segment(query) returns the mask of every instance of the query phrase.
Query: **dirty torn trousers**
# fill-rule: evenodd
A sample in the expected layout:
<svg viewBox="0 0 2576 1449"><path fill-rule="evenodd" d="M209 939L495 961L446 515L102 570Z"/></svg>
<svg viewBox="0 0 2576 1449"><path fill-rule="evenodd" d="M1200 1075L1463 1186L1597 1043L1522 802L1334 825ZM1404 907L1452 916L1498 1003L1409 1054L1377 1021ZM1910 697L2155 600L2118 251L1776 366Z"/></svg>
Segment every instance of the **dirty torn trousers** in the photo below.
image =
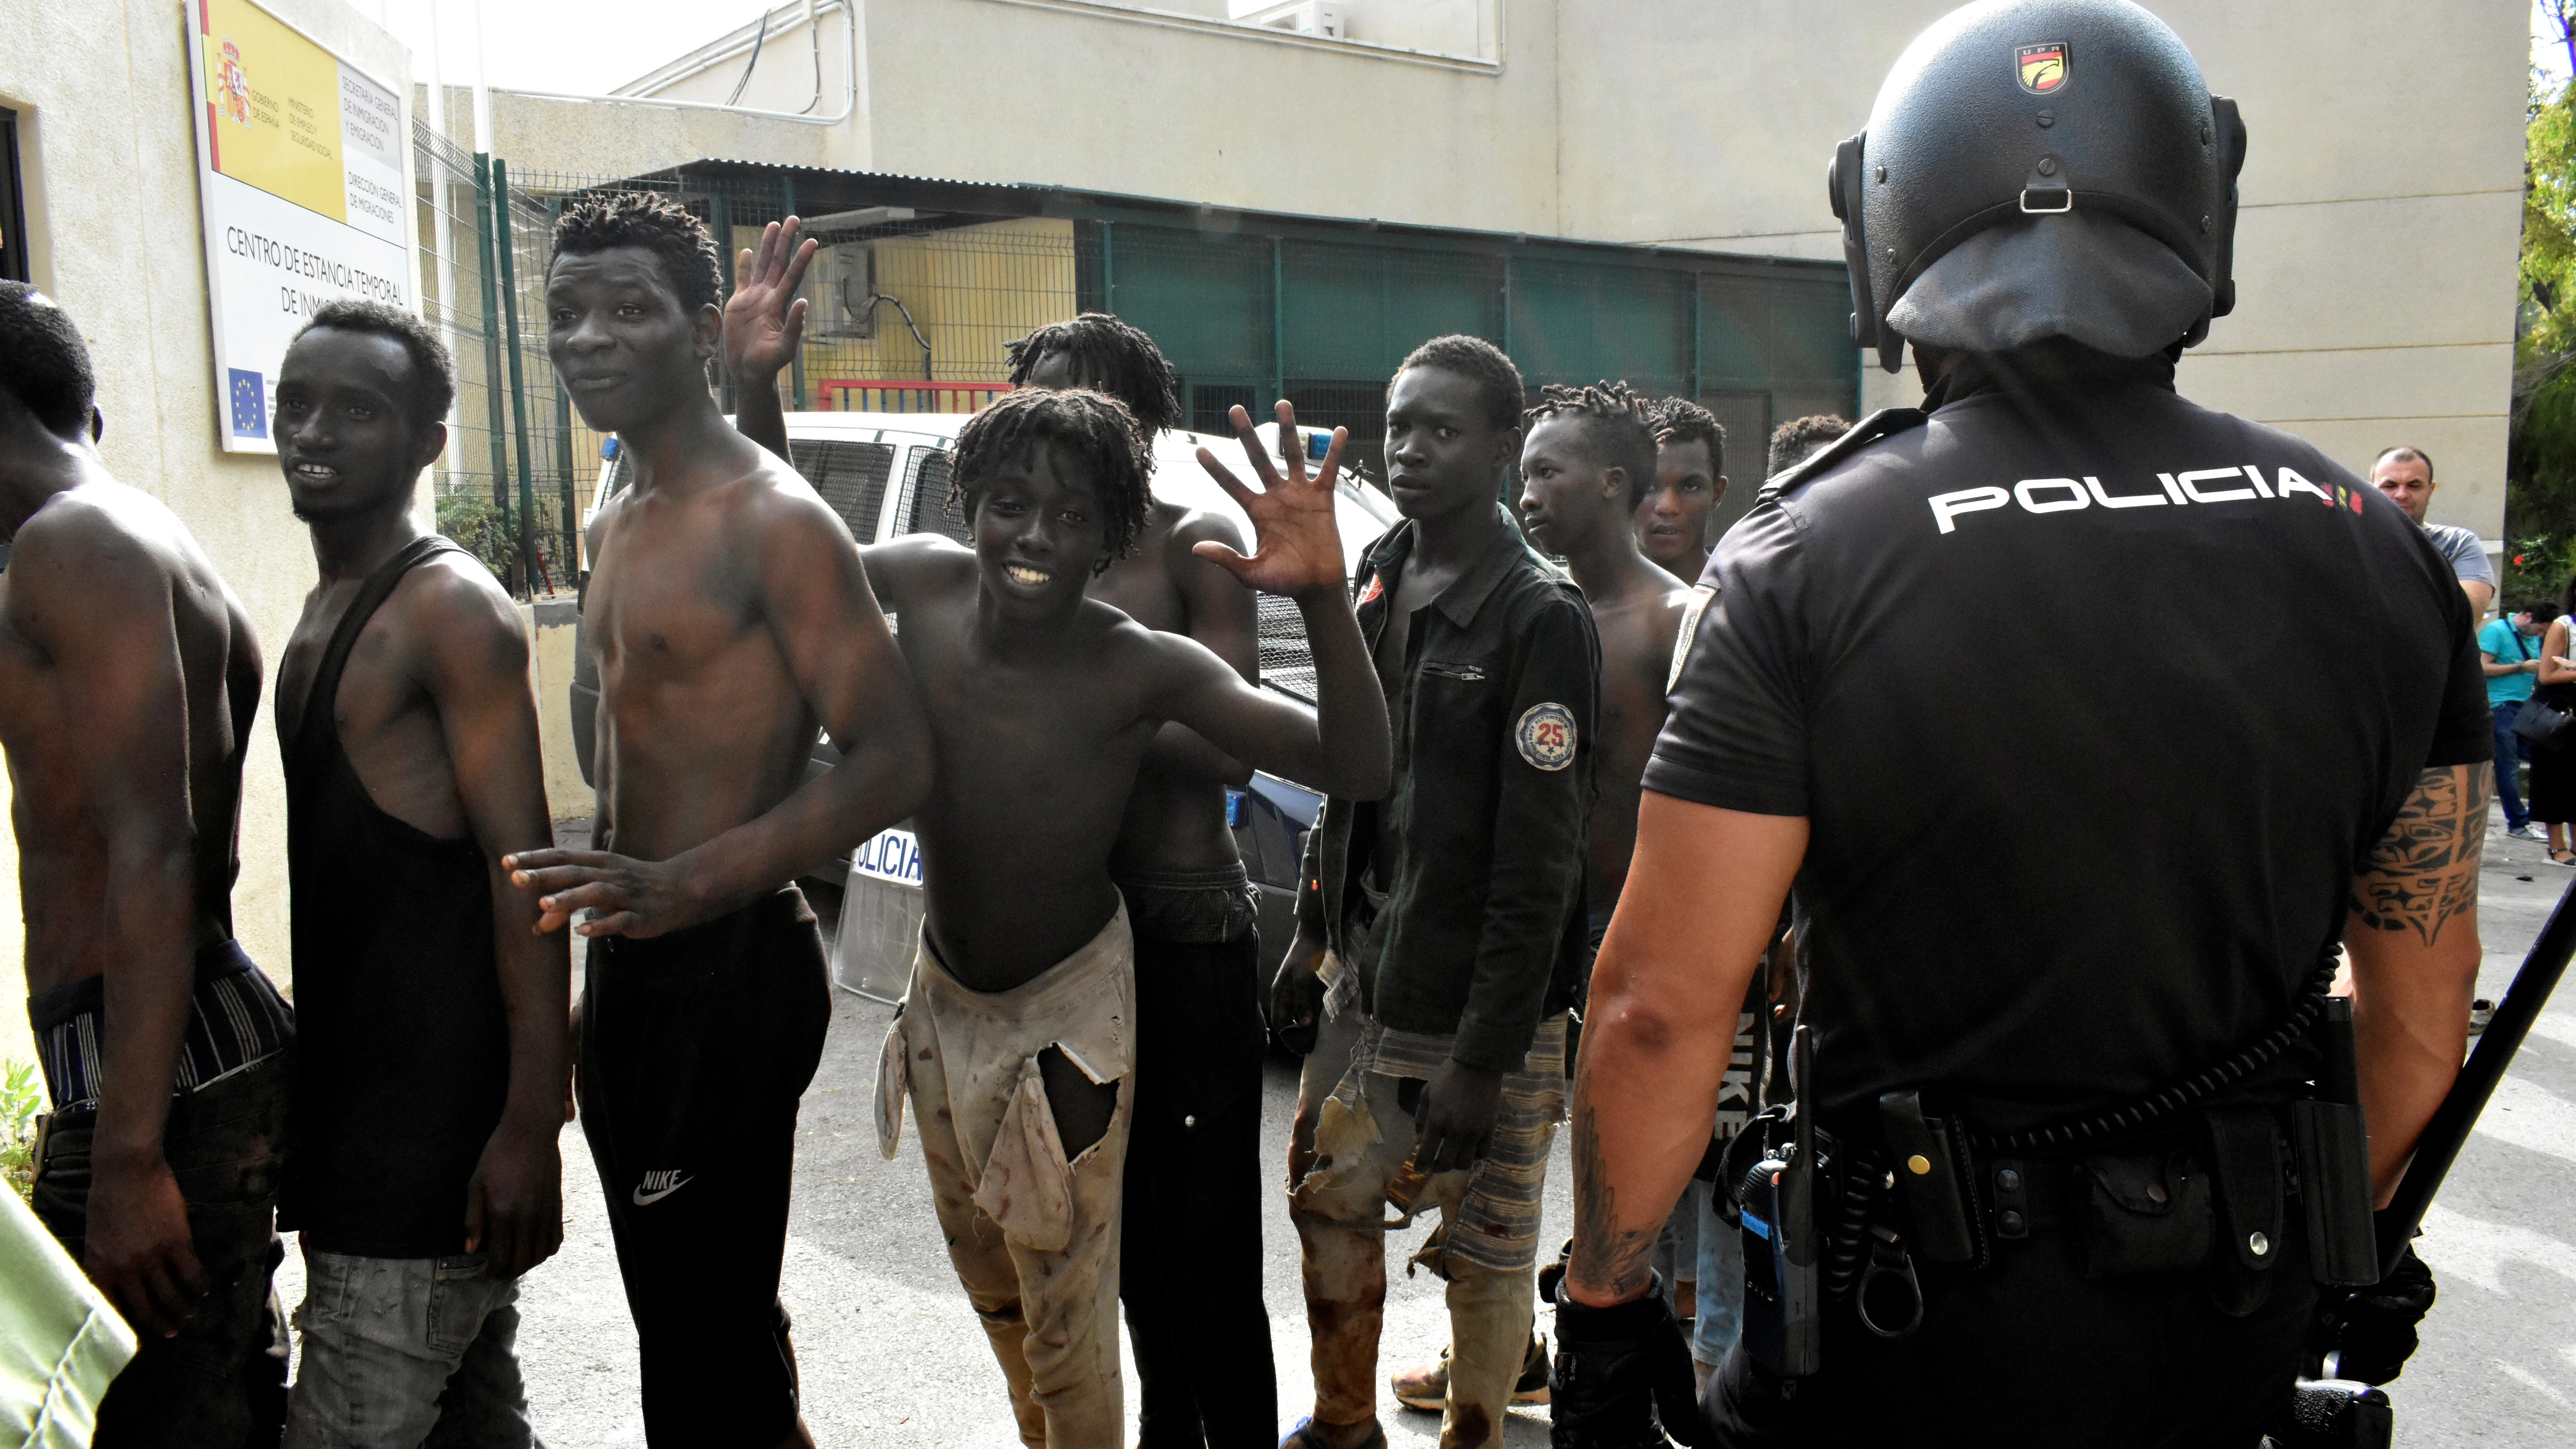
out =
<svg viewBox="0 0 2576 1449"><path fill-rule="evenodd" d="M1385 1235L1426 1207L1439 1206L1442 1221L1408 1265L1429 1267L1445 1280L1452 1349L1440 1444L1445 1449L1503 1445L1506 1414L1535 1318L1535 1271L1538 1200L1546 1158L1563 1105L1565 1017L1544 1022L1522 1071L1508 1074L1490 1153L1472 1169L1418 1178L1409 1169L1416 1119L1398 1100L1405 1078L1427 1079L1427 1058L1402 1060L1355 1008L1326 1018L1303 1072L1290 1152L1291 1216L1300 1237L1318 1421L1341 1425L1368 1422L1376 1413L1378 1353L1386 1290Z"/></svg>
<svg viewBox="0 0 2576 1449"><path fill-rule="evenodd" d="M954 980L923 941L881 1061L876 1110L881 1150L892 1158L908 1091L949 1255L1006 1377L1021 1440L1032 1449L1119 1449L1125 1436L1118 1325L1119 1250L1123 1171L1133 1105L1133 956L1124 905L1092 941L1044 973L1006 992L975 992ZM1095 1084L1118 1087L1106 1134L1068 1160L1044 1087L1038 1057L1052 1046Z"/></svg>

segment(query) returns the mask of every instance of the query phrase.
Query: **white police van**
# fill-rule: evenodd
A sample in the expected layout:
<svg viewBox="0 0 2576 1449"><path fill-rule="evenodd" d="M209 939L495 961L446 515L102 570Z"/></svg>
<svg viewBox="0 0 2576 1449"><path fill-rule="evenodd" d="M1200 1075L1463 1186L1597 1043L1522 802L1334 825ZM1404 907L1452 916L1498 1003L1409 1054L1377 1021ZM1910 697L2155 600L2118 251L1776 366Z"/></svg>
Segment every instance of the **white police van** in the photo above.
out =
<svg viewBox="0 0 2576 1449"><path fill-rule="evenodd" d="M786 415L792 462L865 545L913 533L940 532L963 541L966 521L949 495L952 449L967 414L814 412ZM890 1003L901 995L908 977L921 911L921 865L917 843L909 830L886 829L847 858L816 862L807 879L844 890L833 961L834 979L847 989ZM1260 931L1266 972L1283 955L1291 937L1301 835L1312 824L1323 797L1302 784L1257 773L1245 789L1228 791L1228 819L1260 898ZM1169 431L1155 445L1155 493L1164 501L1229 517L1250 539L1250 521L1196 461L1196 449L1205 445L1241 479L1247 475L1240 444L1229 436ZM1288 599L1259 597L1259 666L1262 685L1312 703L1315 677L1300 615ZM1384 492L1347 474L1337 487L1337 516L1348 570L1355 568L1362 550L1399 518ZM597 688L595 665L580 650L569 703L584 779L591 780ZM627 480L621 458L604 461L594 498L605 501ZM1321 459L1329 435L1309 433L1300 439L1310 459ZM818 741L812 770L819 773L836 756L828 742ZM1277 451L1276 424L1258 428L1266 448Z"/></svg>

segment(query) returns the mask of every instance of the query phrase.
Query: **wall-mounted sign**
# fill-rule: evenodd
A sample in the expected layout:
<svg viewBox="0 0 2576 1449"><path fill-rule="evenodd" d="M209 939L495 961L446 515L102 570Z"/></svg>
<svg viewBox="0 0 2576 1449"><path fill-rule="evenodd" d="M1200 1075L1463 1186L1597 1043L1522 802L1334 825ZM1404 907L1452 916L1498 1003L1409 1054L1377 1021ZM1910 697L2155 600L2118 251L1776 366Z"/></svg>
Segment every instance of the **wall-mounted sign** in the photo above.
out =
<svg viewBox="0 0 2576 1449"><path fill-rule="evenodd" d="M248 0L184 0L191 66L221 443L225 451L275 452L268 430L276 373L287 344L314 308L335 297L356 296L416 309L408 134L397 93Z"/></svg>

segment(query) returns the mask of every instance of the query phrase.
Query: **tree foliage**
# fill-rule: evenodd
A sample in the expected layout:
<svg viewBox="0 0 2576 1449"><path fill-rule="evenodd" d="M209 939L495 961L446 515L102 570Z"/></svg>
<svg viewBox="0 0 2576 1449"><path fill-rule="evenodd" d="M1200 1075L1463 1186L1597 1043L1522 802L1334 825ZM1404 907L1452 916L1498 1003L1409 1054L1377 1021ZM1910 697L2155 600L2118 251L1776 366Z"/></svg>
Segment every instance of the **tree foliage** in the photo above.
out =
<svg viewBox="0 0 2576 1449"><path fill-rule="evenodd" d="M2519 301L2508 467L2507 544L2502 592L2507 602L2536 594L2556 595L2576 571L2576 85L2562 85L2546 95L2535 71L2527 104L2525 205L2519 271ZM2576 63L2576 0L2542 0L2541 12Z"/></svg>

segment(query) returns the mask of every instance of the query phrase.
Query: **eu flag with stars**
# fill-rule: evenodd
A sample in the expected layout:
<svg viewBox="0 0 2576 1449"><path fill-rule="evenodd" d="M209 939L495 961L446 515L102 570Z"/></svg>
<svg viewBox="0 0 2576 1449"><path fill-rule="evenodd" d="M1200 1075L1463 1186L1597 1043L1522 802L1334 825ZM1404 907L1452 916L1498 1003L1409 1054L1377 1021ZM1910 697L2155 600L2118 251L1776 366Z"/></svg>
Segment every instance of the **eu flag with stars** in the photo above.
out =
<svg viewBox="0 0 2576 1449"><path fill-rule="evenodd" d="M264 437L268 433L263 375L254 371L229 368L231 429L235 436Z"/></svg>

